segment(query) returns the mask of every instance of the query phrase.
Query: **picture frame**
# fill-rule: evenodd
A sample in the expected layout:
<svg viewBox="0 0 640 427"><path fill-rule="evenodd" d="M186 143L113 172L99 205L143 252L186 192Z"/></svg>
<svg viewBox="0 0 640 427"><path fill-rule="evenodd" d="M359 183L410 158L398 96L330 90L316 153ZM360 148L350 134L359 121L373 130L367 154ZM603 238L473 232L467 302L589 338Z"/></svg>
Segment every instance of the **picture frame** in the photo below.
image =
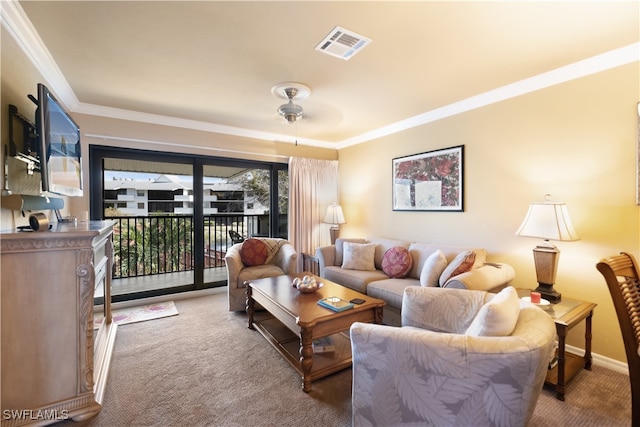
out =
<svg viewBox="0 0 640 427"><path fill-rule="evenodd" d="M394 158L392 162L393 177L392 188L392 202L394 211L437 211L460 212L464 211L463 196L464 145L460 145L402 157Z"/></svg>

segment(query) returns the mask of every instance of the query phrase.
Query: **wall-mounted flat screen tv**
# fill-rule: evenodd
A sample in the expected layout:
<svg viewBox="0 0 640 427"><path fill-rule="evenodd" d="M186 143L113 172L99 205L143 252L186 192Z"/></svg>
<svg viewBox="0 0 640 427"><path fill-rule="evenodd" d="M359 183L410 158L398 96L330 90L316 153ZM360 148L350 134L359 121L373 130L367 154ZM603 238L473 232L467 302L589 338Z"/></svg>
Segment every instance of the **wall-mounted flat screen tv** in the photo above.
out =
<svg viewBox="0 0 640 427"><path fill-rule="evenodd" d="M38 85L38 106L36 112L36 125L38 136L40 155L40 165L43 191L68 196L83 196L83 185L81 159L80 131L79 127L43 83Z"/></svg>

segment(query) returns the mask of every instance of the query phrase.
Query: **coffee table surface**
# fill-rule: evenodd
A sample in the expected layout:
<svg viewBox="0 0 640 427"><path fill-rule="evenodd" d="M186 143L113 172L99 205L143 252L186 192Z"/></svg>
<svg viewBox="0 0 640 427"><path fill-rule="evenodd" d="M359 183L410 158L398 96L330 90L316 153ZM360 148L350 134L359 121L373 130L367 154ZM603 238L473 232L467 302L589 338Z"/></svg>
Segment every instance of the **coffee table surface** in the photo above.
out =
<svg viewBox="0 0 640 427"><path fill-rule="evenodd" d="M355 312L371 310L372 306L381 307L386 303L382 300L373 298L358 292L308 273L301 273L296 275L286 275L254 280L250 282L253 289L267 296L278 304L280 308L287 311L290 316L297 319L297 324L301 327L309 327L330 317L347 316ZM358 305L354 305L354 308L339 312L335 312L316 303L321 299L336 296L347 301L357 298L365 299L365 303ZM295 277L303 278L306 274L323 283L323 287L314 293L306 294L294 289L291 283Z"/></svg>

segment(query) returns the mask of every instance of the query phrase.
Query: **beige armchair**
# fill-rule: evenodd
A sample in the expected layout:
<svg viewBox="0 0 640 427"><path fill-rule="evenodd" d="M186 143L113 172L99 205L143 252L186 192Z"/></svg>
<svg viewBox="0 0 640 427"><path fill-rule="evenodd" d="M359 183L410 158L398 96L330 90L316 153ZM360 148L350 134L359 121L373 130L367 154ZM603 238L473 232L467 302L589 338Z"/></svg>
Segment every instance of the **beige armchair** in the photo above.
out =
<svg viewBox="0 0 640 427"><path fill-rule="evenodd" d="M243 263L241 251L243 246L252 239L245 240L244 242L233 245L227 252L225 257L227 272L229 311L244 311L246 308L246 291L244 283L251 280L255 279L296 273L297 253L292 245L287 241L283 239L269 238L258 239L266 243L269 248L270 253L269 258L264 264L248 266Z"/></svg>
<svg viewBox="0 0 640 427"><path fill-rule="evenodd" d="M551 317L538 307L518 299L511 287L497 294L478 291L419 287L405 289L402 311L402 327L357 323L351 326L353 362L353 426L374 425L384 426L406 424L419 425L456 426L480 425L485 426L524 426L529 422L544 382L556 337L556 329ZM501 320L495 324L503 336L482 336L487 330L478 319L502 310L495 304L510 291L513 323L510 327L503 328L508 322Z"/></svg>

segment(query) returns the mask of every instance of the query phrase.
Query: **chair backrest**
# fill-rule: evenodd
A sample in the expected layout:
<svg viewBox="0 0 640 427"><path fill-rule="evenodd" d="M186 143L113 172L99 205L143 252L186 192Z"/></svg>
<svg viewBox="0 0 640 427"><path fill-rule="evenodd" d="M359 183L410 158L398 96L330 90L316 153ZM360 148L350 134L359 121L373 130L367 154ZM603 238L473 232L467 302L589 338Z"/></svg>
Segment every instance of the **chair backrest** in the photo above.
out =
<svg viewBox="0 0 640 427"><path fill-rule="evenodd" d="M233 244L241 243L245 240L244 237L237 232L233 230L229 230L228 232Z"/></svg>
<svg viewBox="0 0 640 427"><path fill-rule="evenodd" d="M619 322L624 342L628 364L632 395L632 426L640 425L640 279L638 265L633 255L623 252L618 255L604 258L597 263L597 268L604 276L610 292Z"/></svg>

